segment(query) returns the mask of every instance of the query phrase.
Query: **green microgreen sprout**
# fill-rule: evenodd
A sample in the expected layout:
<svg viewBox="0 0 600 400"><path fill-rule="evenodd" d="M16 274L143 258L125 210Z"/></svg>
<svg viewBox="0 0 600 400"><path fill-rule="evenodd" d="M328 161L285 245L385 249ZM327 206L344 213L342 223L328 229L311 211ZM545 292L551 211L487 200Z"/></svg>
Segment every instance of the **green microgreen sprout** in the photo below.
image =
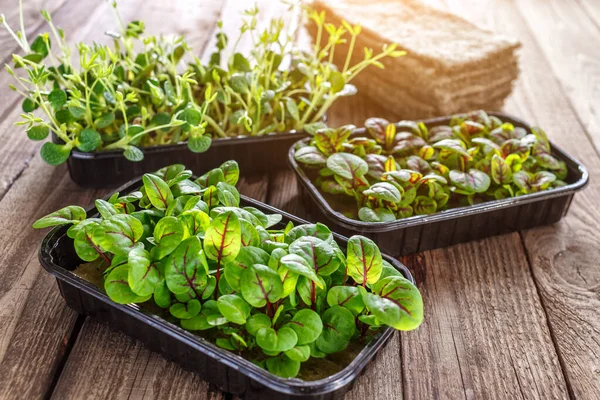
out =
<svg viewBox="0 0 600 400"><path fill-rule="evenodd" d="M340 247L330 230L323 224L283 225L281 214L267 214L253 207L242 207L236 185L239 175L237 163L230 161L196 179L183 165L173 165L143 176L143 185L139 190L123 195L115 193L107 200L96 200L97 215L88 218L84 209L78 206L67 206L34 222L34 228L68 225L67 235L73 240L74 249L84 263L98 263L103 273L103 289L115 303L150 303L166 310L170 318L187 330L205 333L220 347L244 356L278 376L289 378L297 376L303 362L343 351L353 341L369 341L386 325L402 331L418 328L423 318L423 304L419 290L385 259L374 242L362 236L352 236L344 249Z"/></svg>
<svg viewBox="0 0 600 400"><path fill-rule="evenodd" d="M402 121L394 125L381 118L370 118L364 123L369 137L352 135L355 126L346 126L336 129L320 129L313 133L310 143L299 146L295 152L295 158L311 175L315 185L333 201L349 204L348 217L368 222L386 222L417 215L430 214L447 209L518 196L564 186L568 172L566 164L552 155L550 144L544 130L532 127L531 132L503 121L482 111L478 111L454 117L448 125L439 125L428 128L423 122Z"/></svg>
<svg viewBox="0 0 600 400"><path fill-rule="evenodd" d="M53 140L42 144L41 157L51 165L64 164L73 149L84 152L107 150L122 151L127 160L138 161L144 158L143 147L186 142L191 151L204 152L209 148L213 137L256 136L292 130L301 130L319 127L326 112L336 99L356 93L356 88L349 82L368 66L383 67L380 60L386 57L398 57L404 54L393 45L384 46L378 55L366 48L364 59L352 66L350 62L361 26L351 26L344 22L340 28L325 22L325 13L306 10L307 17L318 26L324 45L316 44L312 52L301 51L295 47L291 23L275 17L262 32L257 27L259 9L255 7L244 12L244 22L227 61L221 59L229 41L220 24L215 51L206 64L193 55L184 37L151 36L144 34L145 27L142 21L123 23L114 0L111 4L119 29L118 33L106 33L113 39L111 45L79 43L72 47L66 42L64 32L54 25L51 15L46 11L40 11L50 31L39 35L29 43L25 33L22 8L20 3L20 30L13 30L2 15L0 21L25 55L14 54L12 64L4 67L16 82L9 87L24 97L21 118L16 124L24 126L30 139L40 141L52 134ZM346 63L340 71L332 62L335 46L344 43L349 36L351 44ZM250 37L254 46L246 55L235 50L242 37ZM290 8L301 7L292 1Z"/></svg>

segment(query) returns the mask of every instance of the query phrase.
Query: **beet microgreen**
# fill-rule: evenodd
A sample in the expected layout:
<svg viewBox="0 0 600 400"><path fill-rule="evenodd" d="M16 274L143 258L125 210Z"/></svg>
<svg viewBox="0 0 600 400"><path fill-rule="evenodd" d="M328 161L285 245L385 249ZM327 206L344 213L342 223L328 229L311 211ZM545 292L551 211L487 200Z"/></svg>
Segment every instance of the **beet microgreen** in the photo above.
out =
<svg viewBox="0 0 600 400"><path fill-rule="evenodd" d="M87 219L85 210L76 206L68 206L36 221L35 228L72 224L67 233L74 241L75 250L84 262L95 261L104 271L104 290L113 301L124 304L150 302L168 311L169 317L190 331L204 331L220 347L244 355L280 377L295 377L303 363L311 357L324 357L344 350L352 340L370 340L383 325L405 330L415 329L423 319L422 300L416 287L383 259L376 244L363 236L352 236L346 249L340 248L329 229L321 223L295 226L280 224L281 215L267 215L254 207L240 207L240 197L235 187L239 174L237 163L230 161L195 180L183 165L174 165L144 176L140 190L122 196L116 192L107 200L96 200L98 215Z"/></svg>
<svg viewBox="0 0 600 400"><path fill-rule="evenodd" d="M371 118L364 123L369 137L348 134L348 130L355 127L347 126L337 129L322 129L315 132L309 144L296 148L295 159L307 169L317 187L333 201L349 205L351 217L368 222L385 222L417 215L430 214L450 208L522 195L565 185L567 165L552 155L549 142L543 130L533 127L530 132L480 111L468 114L454 117L449 124L427 127L422 122L404 121L394 124L380 118Z"/></svg>
<svg viewBox="0 0 600 400"><path fill-rule="evenodd" d="M48 163L54 165L65 163L73 149L85 152L119 149L130 162L144 159L143 147L186 142L191 151L203 152L210 148L212 137L255 136L295 129L311 131L320 127L325 113L338 98L355 94L357 89L350 82L369 65L383 68L382 58L405 55L393 45L385 45L377 55L367 48L363 59L352 65L354 45L361 28L344 23L339 28L325 21L325 13L307 10L305 17L317 25L319 40L311 51L302 51L295 47L292 29L296 21L288 23L281 18L272 19L264 30L259 31L257 24L259 10L255 7L246 11L239 36L234 42L229 60L222 60L222 53L229 43L220 22L216 48L208 63L203 63L198 57L192 56L184 37L146 36L144 22L133 21L126 25L122 22L115 2L111 2L120 29L119 33L107 33L113 40L112 45L79 43L71 48L65 40L65 33L55 26L48 11L41 12L51 32L40 34L29 43L22 23L24 11L20 8L21 28L15 33L2 16L2 23L26 55L13 55L13 66L6 65L7 72L14 77L16 84L9 87L23 96L21 119L15 124L24 126L31 140L45 140L51 133L55 138L41 146L41 156ZM348 40L351 44L344 67L340 70L331 62L336 46ZM255 46L247 55L235 50L242 37L250 37ZM32 112L41 110L42 118Z"/></svg>

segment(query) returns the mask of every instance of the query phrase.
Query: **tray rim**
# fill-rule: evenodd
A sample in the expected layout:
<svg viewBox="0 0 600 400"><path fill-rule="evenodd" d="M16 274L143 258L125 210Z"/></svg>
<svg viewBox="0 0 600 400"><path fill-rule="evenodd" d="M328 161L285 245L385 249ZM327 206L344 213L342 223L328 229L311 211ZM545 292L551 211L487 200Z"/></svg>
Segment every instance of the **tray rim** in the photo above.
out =
<svg viewBox="0 0 600 400"><path fill-rule="evenodd" d="M60 245L60 240L66 236L67 226L56 226L44 237L38 253L39 262L45 270L56 278L131 316L140 322L146 324L154 329L160 329L169 336L187 345L251 379L280 393L293 396L318 396L334 392L352 383L362 372L396 331L390 327L384 329L378 336L368 343L344 369L323 379L312 381L306 381L296 378L281 378L258 366L240 356L219 347L203 337L194 334L149 312L143 312L138 305L132 303L123 305L114 302L91 283L58 264L51 255L51 250ZM241 195L241 200L251 206L258 206L270 213L280 213L284 219L292 221L296 224L312 223L254 199ZM382 253L382 256L414 284L414 277L405 265L391 256ZM141 178L137 178L119 187L115 191L124 193L138 189L141 183ZM93 205L85 209L88 216L97 215L96 207ZM332 232L336 240L347 241L348 237Z"/></svg>
<svg viewBox="0 0 600 400"><path fill-rule="evenodd" d="M233 144L239 145L250 144L264 140L275 141L282 141L289 140L294 137L304 138L308 135L304 131L290 130L282 132L272 132L258 136L251 136L241 135L237 136L213 138L209 149L216 147L225 146ZM81 160L105 159L107 158L124 157L122 150L109 150L103 151L83 152L75 148L71 150L70 157ZM185 150L190 151L187 146L187 142L179 142L179 143L141 147L140 150L146 155L152 155L157 153L181 150ZM200 155L204 153L196 153Z"/></svg>
<svg viewBox="0 0 600 400"><path fill-rule="evenodd" d="M288 162L291 168L295 173L298 180L308 192L313 201L327 217L331 219L337 224L347 229L360 230L360 232L373 233L385 232L432 223L441 222L466 216L475 215L543 200L572 194L583 189L589 182L589 173L582 163L551 142L552 153L561 159L575 166L580 176L576 181L565 186L507 199L489 201L478 204L454 208L437 212L429 215L417 215L388 222L366 222L349 218L334 210L329 203L312 182L305 172L296 161L294 157L297 144L310 141L310 137L306 137L291 145L288 154ZM530 131L532 127L523 121L506 113L491 111L486 114L521 126ZM449 120L454 116L443 116L421 120L427 125L435 125ZM352 135L358 135L366 133L366 128L357 128Z"/></svg>

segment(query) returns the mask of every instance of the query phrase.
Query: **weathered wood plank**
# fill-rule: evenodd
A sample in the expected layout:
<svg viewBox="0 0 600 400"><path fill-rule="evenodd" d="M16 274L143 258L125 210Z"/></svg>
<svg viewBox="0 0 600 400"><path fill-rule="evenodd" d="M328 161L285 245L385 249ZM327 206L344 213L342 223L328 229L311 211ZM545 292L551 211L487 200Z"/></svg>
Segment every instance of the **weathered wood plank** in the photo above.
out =
<svg viewBox="0 0 600 400"><path fill-rule="evenodd" d="M175 364L167 361L161 356L148 350L139 342L120 332L112 330L108 326L88 319L79 335L52 396L53 399L153 399L168 398L221 399L222 395L209 392L209 385L193 373L185 371Z"/></svg>
<svg viewBox="0 0 600 400"><path fill-rule="evenodd" d="M427 319L418 330L405 334L402 339L403 360L405 381L404 392L406 398L511 398L515 399L568 398L567 390L547 324L518 234L516 233L451 247L405 258L407 265L413 270L424 298Z"/></svg>
<svg viewBox="0 0 600 400"><path fill-rule="evenodd" d="M600 31L598 23L589 12L589 8L580 1L574 0L554 0L550 1L528 0L513 3L528 25L531 33L548 61L549 66L561 83L565 93L570 101L585 129L591 137L597 149L600 149L600 52L597 47L600 42Z"/></svg>
<svg viewBox="0 0 600 400"><path fill-rule="evenodd" d="M51 385L69 344L69 338L76 319L75 313L68 309L61 298L54 279L48 274L42 271L37 259L39 244L46 232L32 230L31 224L39 217L69 203L88 204L96 193L77 188L66 174L65 168L49 168L37 158L19 180L0 202L0 373L2 380L0 387L0 398L43 398Z"/></svg>
<svg viewBox="0 0 600 400"><path fill-rule="evenodd" d="M597 314L600 307L600 275L597 267L600 262L600 247L597 240L599 227L597 200L600 195L600 184L592 177L600 175L600 164L598 152L589 138L589 132L582 125L581 109L571 99L554 75L547 73L554 65L569 61L548 52L544 55L544 45L537 43L546 40L534 32L547 26L564 25L566 22L544 21L528 26L527 21L531 15L520 12L521 2L511 1L491 1L484 4L474 1L454 4L451 8L504 33L518 36L523 43L521 54L522 69L521 76L514 93L507 105L507 110L545 128L551 140L585 164L592 178L589 186L575 197L568 216L559 223L552 226L537 228L523 233L522 236L539 293L541 297L569 389L573 398L600 398L600 344L597 339L600 335L600 319ZM563 32L568 36L572 46L577 48L581 45L580 40L590 40L570 31ZM547 3L540 4L536 9L543 14L547 13ZM584 79L586 75L573 71L571 79ZM571 20L571 24L587 23L585 21ZM561 45L556 45L564 50L566 45L561 37ZM495 13L489 13L485 7L493 7Z"/></svg>

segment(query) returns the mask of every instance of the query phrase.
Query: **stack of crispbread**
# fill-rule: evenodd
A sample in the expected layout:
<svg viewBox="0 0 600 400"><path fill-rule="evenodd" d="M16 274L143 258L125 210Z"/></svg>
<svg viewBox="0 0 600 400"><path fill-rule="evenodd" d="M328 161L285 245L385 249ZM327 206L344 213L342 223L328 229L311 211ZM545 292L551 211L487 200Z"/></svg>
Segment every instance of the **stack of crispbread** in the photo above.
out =
<svg viewBox="0 0 600 400"><path fill-rule="evenodd" d="M358 37L352 62L358 62L364 55L362 47L369 47L377 52L384 43L396 43L408 54L403 57L383 60L384 70L370 67L367 73L360 74L352 83L357 86L361 95L365 95L385 108L397 114L398 118L415 119L450 114L477 109L499 109L510 92L519 72L516 51L520 46L518 42L480 28L458 16L425 5L417 0L317 0L313 2L313 8L326 11L326 21L339 25L342 20L362 26L362 32ZM339 66L344 64L347 44L335 48L335 63ZM310 21L307 28L314 38L315 25Z"/></svg>

